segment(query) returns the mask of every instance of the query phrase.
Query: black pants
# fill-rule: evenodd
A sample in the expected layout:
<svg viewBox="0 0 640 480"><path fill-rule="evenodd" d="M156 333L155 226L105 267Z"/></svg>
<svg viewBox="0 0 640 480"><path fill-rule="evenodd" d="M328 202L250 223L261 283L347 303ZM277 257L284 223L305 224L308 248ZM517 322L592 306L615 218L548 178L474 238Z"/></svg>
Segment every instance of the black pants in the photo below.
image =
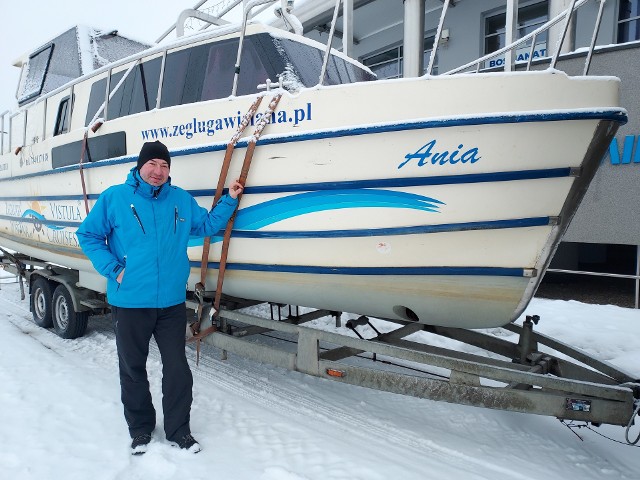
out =
<svg viewBox="0 0 640 480"><path fill-rule="evenodd" d="M164 428L167 440L177 440L191 431L189 426L193 379L186 357L185 348L186 308L185 303L166 308L132 308L112 307L112 315L116 334L121 390L121 398L124 408L124 415L132 438L142 434L150 433L155 429L156 415L152 402L147 375L146 365L151 335L155 338L162 360L162 405L164 417Z"/></svg>

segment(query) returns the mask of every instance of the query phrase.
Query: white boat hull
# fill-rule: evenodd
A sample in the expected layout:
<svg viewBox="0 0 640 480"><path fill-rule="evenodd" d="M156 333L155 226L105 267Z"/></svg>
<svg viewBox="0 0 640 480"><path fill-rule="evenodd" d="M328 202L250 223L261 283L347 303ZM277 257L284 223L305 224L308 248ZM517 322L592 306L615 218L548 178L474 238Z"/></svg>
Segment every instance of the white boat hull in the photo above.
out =
<svg viewBox="0 0 640 480"><path fill-rule="evenodd" d="M570 78L559 72L529 72L516 75L490 74L373 82L305 90L295 96L286 94L257 146L231 240L223 292L233 296L364 314L392 319L469 328L499 327L517 318L531 298L548 263L625 112L618 107L618 81L614 78ZM50 170L51 147L82 138L82 130L34 144L30 151L1 157L10 166L0 172L0 245L80 270L82 285L105 290L92 267L79 248L73 232L86 215L78 165ZM92 137L125 130L129 155L85 165L84 174L90 207L106 187L123 181L142 143L155 137L166 143L173 155L171 174L173 183L190 191L202 205L210 208L227 141L234 131L229 120L245 113L254 98L241 97L163 109L106 122ZM202 239L193 239L188 255L193 265L189 288L199 281ZM252 129L250 125L235 152L228 178L238 177ZM213 238L206 288L215 289L221 241Z"/></svg>

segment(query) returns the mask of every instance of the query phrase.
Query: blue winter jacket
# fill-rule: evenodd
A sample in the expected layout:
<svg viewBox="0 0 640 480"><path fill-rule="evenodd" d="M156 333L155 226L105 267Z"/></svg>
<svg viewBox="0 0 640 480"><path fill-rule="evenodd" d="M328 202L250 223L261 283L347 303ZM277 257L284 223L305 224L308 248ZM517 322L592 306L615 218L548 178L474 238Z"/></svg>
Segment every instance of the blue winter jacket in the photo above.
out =
<svg viewBox="0 0 640 480"><path fill-rule="evenodd" d="M130 172L125 183L110 187L101 194L93 208L76 232L79 244L98 272L107 278L107 298L109 303L118 307L137 308L164 308L183 303L186 298L186 287L190 269L187 253L187 247L190 235L203 237L213 235L223 229L239 202L228 195L223 196L211 212L199 206L193 197L183 189L171 185L170 180L159 188L142 181L136 166ZM126 268L121 285L116 281L117 275Z"/></svg>

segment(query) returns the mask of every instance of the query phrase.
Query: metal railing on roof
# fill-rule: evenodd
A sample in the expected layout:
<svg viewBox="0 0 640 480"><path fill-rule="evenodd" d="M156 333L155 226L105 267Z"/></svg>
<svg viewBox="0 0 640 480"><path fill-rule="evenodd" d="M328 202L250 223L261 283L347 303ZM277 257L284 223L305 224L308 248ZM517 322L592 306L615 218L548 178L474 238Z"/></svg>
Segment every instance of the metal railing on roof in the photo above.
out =
<svg viewBox="0 0 640 480"><path fill-rule="evenodd" d="M571 21L576 11L590 1L600 1L599 11L596 20L592 37L584 67L584 76L588 73L597 35L600 27L605 0L573 0L567 9L525 36L502 48L454 69L441 74L448 75L459 73L470 73L479 72L485 63L527 45L531 41L531 45L526 66L527 71L531 68L537 38L561 22L564 21L549 68L555 68ZM432 51L429 66L425 75L430 75L433 62L439 42L442 29L450 0L445 0L442 13Z"/></svg>

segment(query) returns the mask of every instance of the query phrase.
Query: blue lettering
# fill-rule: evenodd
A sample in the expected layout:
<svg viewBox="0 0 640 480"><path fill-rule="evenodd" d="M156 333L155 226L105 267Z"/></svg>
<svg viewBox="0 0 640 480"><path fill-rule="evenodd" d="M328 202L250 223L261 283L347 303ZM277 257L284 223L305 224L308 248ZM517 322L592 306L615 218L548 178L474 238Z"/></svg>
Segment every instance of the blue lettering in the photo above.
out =
<svg viewBox="0 0 640 480"><path fill-rule="evenodd" d="M617 138L613 139L609 147L609 152L612 165L626 164L630 165L635 143L636 145L636 137L632 135L626 135L623 146L622 159L620 157ZM633 158L633 163L640 163L640 149L636 148L635 154Z"/></svg>
<svg viewBox="0 0 640 480"><path fill-rule="evenodd" d="M460 160L463 163L467 163L469 160L472 164L477 162L481 157L477 156L478 152L478 148L472 148L465 152L462 156Z"/></svg>
<svg viewBox="0 0 640 480"><path fill-rule="evenodd" d="M459 155L459 150L455 150L451 155L449 159L449 163L453 165L454 164L459 163L457 162L460 161L455 158L458 153ZM463 145L461 143L459 146L458 144L458 149L462 149L463 147Z"/></svg>
<svg viewBox="0 0 640 480"><path fill-rule="evenodd" d="M415 158L417 161L417 166L422 167L430 162L433 165L445 165L447 162L453 165L459 162L464 163L475 163L481 159L478 148L474 147L467 150L458 158L456 158L465 145L459 143L458 148L450 153L448 149L441 152L435 151L436 143L436 139L430 141L421 147L414 153L405 154L405 160L397 166L398 170Z"/></svg>
<svg viewBox="0 0 640 480"><path fill-rule="evenodd" d="M445 150L444 152L440 153L435 153L431 161L432 165L434 165L439 162L440 165L445 165L443 164L447 163L447 158L449 154L449 152Z"/></svg>

